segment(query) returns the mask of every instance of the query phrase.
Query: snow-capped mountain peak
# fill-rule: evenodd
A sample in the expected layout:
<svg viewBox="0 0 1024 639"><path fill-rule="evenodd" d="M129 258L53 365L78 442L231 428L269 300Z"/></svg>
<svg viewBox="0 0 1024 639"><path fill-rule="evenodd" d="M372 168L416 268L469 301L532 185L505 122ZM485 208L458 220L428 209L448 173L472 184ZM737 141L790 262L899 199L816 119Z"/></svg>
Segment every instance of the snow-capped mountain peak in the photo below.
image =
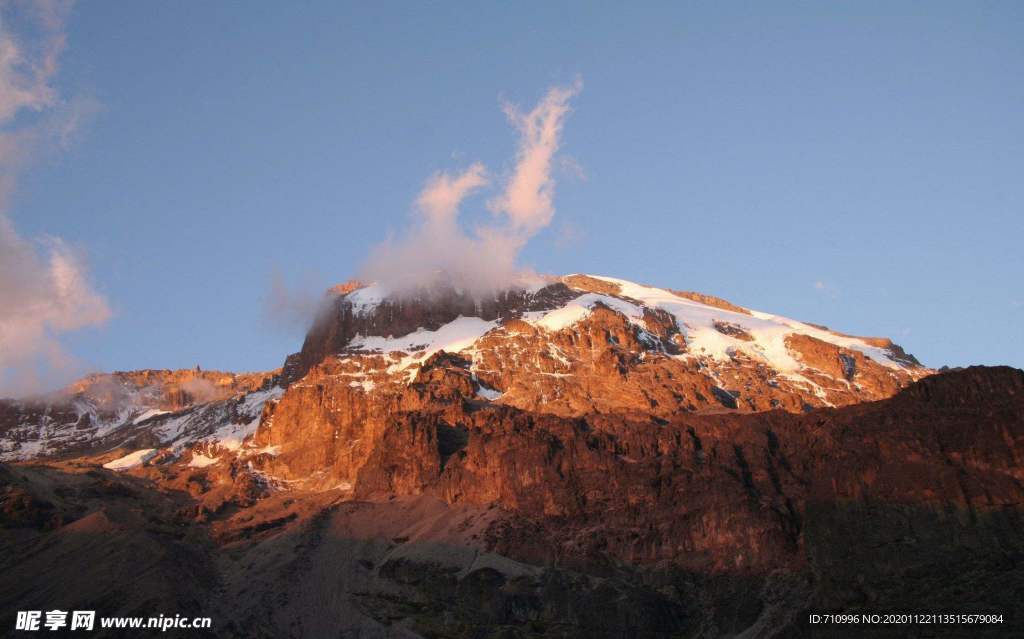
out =
<svg viewBox="0 0 1024 639"><path fill-rule="evenodd" d="M353 482L360 463L370 454L393 407L422 404L439 392L446 402L500 404L535 413L568 416L619 413L665 418L682 413L785 411L795 412L885 398L931 372L887 339L854 337L770 313L751 310L710 295L648 286L612 277L578 274L533 279L483 297L450 287L397 294L378 284L349 283L335 288L298 354L288 357L281 372L243 376L193 371L124 373L82 381L57 399L5 403L0 433L0 460L80 454L94 455L109 469L127 471L168 463L197 468L242 466L268 482Z"/></svg>

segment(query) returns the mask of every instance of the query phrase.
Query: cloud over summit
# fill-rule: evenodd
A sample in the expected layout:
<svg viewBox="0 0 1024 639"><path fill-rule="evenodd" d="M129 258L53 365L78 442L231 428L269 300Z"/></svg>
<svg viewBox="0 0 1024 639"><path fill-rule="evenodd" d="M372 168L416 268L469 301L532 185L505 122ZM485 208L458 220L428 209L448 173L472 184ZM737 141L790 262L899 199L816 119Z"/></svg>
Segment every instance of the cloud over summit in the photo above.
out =
<svg viewBox="0 0 1024 639"><path fill-rule="evenodd" d="M570 101L583 88L579 79L573 85L552 87L531 111L523 111L509 103L503 104L503 111L520 136L513 169L503 183L503 189L486 203L494 221L466 230L459 218L462 203L473 193L494 183L486 167L478 162L457 173L440 172L429 178L415 201L413 223L399 239L382 243L372 251L362 270L361 278L379 281L399 291L430 285L440 277L474 293L484 293L506 287L518 277L517 256L522 247L538 232L549 225L554 215L555 180L552 174L553 159L558 150L565 120L570 111Z"/></svg>

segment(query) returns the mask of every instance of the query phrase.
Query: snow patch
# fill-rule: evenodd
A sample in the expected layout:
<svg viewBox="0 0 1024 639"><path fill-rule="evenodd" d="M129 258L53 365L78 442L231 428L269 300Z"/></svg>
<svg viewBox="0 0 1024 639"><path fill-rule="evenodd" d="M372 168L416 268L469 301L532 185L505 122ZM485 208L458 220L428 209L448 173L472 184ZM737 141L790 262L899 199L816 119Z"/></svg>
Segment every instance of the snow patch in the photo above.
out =
<svg viewBox="0 0 1024 639"><path fill-rule="evenodd" d="M479 397L488 401L494 401L500 398L504 394L501 392L487 387L483 385L479 385L476 394Z"/></svg>
<svg viewBox="0 0 1024 639"><path fill-rule="evenodd" d="M523 314L523 320L548 331L555 332L569 327L581 321L590 315L596 305L602 304L625 316L633 323L643 326L643 309L622 299L606 295L594 293L587 293L570 301L563 306L553 310L527 313Z"/></svg>
<svg viewBox="0 0 1024 639"><path fill-rule="evenodd" d="M193 452L193 456L188 465L189 467L198 468L205 468L216 464L220 461L216 457L208 456L199 453Z"/></svg>
<svg viewBox="0 0 1024 639"><path fill-rule="evenodd" d="M376 383L372 380L363 380L359 381L350 381L349 386L354 388L358 387L362 388L364 392L368 393L372 391L376 388Z"/></svg>
<svg viewBox="0 0 1024 639"><path fill-rule="evenodd" d="M498 321L486 321L480 318L461 316L431 332L422 328L402 337L357 336L349 345L349 349L386 353L402 352L408 354L389 367L388 372L392 373L404 370L417 363L421 363L436 353L442 350L449 353L456 353L469 349L480 338L498 325Z"/></svg>
<svg viewBox="0 0 1024 639"><path fill-rule="evenodd" d="M158 453L157 449L142 449L131 453L113 461L107 463L103 465L104 468L117 471L121 471L140 466L152 459Z"/></svg>
<svg viewBox="0 0 1024 639"><path fill-rule="evenodd" d="M132 423L134 424L138 424L152 417L169 413L171 411L167 411L158 409L149 409L134 419Z"/></svg>
<svg viewBox="0 0 1024 639"><path fill-rule="evenodd" d="M378 283L373 283L369 285L352 291L346 295L345 299L352 307L353 313L359 316L364 316L372 312L377 306L381 304L390 293L388 289Z"/></svg>

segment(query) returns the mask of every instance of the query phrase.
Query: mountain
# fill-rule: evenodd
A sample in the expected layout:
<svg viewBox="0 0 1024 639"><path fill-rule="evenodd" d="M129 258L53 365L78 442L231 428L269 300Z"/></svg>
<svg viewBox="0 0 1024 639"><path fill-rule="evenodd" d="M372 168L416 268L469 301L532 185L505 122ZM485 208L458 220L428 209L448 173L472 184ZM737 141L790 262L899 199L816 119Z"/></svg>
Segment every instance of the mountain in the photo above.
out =
<svg viewBox="0 0 1024 639"><path fill-rule="evenodd" d="M103 453L115 449L128 454L104 462L116 470L155 463L216 464L248 459L268 482L297 483L313 488L355 484L360 469L379 446L388 420L397 413L441 402L487 402L560 417L613 414L641 418L667 419L679 413L756 412L777 409L796 412L886 398L930 372L888 339L853 337L819 326L747 309L709 295L648 287L612 278L575 275L558 278L530 278L519 286L482 298L443 284L394 296L382 286L352 282L332 288L300 352L287 358L281 371L237 375L202 371L143 371L90 376L53 397L0 404L0 461ZM455 382L439 370L462 370Z"/></svg>
<svg viewBox="0 0 1024 639"><path fill-rule="evenodd" d="M5 530L0 598L21 608L93 605L111 615L177 611L210 614L217 636L504 637L678 636L683 637L863 636L855 628L808 626L807 612L943 610L1011 615L1024 587L1021 516L1024 443L1024 372L981 367L936 374L885 338L863 338L753 310L703 294L650 287L607 277L575 275L532 280L483 298L446 285L396 294L377 284L348 283L331 290L300 350L277 371L242 375L197 371L143 371L91 377L54 396L0 403L0 524ZM67 575L60 595L46 585L55 575ZM972 635L1007 631L1005 626L974 627ZM81 577L99 563L105 573Z"/></svg>

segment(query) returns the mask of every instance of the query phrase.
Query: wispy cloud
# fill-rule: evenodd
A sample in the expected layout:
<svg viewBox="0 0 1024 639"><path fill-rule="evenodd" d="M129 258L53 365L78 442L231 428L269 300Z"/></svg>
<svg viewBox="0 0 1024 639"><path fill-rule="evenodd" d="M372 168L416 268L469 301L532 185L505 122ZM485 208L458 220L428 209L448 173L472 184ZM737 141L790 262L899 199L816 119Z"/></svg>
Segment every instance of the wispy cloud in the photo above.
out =
<svg viewBox="0 0 1024 639"><path fill-rule="evenodd" d="M58 69L58 60L66 45L65 24L71 8L71 2L55 0L37 0L33 2L3 2L0 7L5 24L14 17L21 17L37 32L35 38L19 39L11 30L0 24L0 123L9 121L24 109L39 111L54 105L58 98L57 91L50 85Z"/></svg>
<svg viewBox="0 0 1024 639"><path fill-rule="evenodd" d="M6 393L22 393L36 390L46 379L74 368L74 360L59 343L58 336L65 332L105 323L111 315L106 299L95 291L88 280L87 270L81 255L59 238L48 238L36 244L19 237L8 219L0 215L0 335L0 389Z"/></svg>
<svg viewBox="0 0 1024 639"><path fill-rule="evenodd" d="M554 214L553 200L555 184L551 170L552 159L559 147L563 125L569 110L569 102L582 88L582 82L578 79L571 87L553 87L533 110L523 113L514 104L504 103L503 109L510 122L517 127L521 135L515 167L503 193L488 204L492 211L506 214L512 229L529 237L549 224Z"/></svg>
<svg viewBox="0 0 1024 639"><path fill-rule="evenodd" d="M512 104L502 103L503 111L520 134L514 166L504 183L501 192L490 199L487 205L494 217L494 223L479 225L469 233L458 220L463 202L475 192L491 184L486 166L476 162L459 173L440 172L430 178L416 199L414 223L400 239L385 242L373 250L362 270L361 278L381 281L399 291L416 288L443 278L458 286L479 294L509 285L517 276L517 256L522 247L538 232L549 225L554 215L555 179L552 172L553 160L559 149L564 122L570 111L570 101L583 87L579 79L570 86L551 88L533 109L524 112Z"/></svg>
<svg viewBox="0 0 1024 639"><path fill-rule="evenodd" d="M66 46L65 27L72 3L59 0L39 0L32 2L0 2L0 393L15 394L37 390L44 377L51 382L53 373L70 370L75 362L58 341L62 333L107 322L111 313L105 298L93 289L82 254L56 236L30 241L20 236L6 212L19 175L45 151L67 145L84 118L96 111L96 102L86 99L63 99L53 85L60 55Z"/></svg>
<svg viewBox="0 0 1024 639"><path fill-rule="evenodd" d="M570 176L580 182L584 182L588 181L588 176L586 172L576 159L568 155L563 155L558 158L558 166L562 173Z"/></svg>
<svg viewBox="0 0 1024 639"><path fill-rule="evenodd" d="M417 198L416 205L423 217L424 227L428 233L436 235L452 233L457 222L458 211L462 201L473 191L488 184L486 169L481 163L475 163L460 174L455 176L442 172L434 175L427 183Z"/></svg>

